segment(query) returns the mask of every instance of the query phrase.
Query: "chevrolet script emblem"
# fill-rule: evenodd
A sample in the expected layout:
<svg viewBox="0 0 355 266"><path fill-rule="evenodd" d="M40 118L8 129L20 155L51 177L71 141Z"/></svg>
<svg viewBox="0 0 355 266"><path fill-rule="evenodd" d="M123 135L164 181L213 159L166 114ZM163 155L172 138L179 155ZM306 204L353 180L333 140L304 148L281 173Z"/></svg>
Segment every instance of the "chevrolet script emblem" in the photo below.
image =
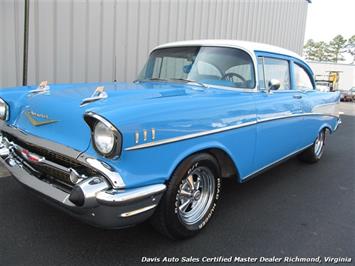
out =
<svg viewBox="0 0 355 266"><path fill-rule="evenodd" d="M49 124L54 123L59 121L56 120L52 120L48 118L48 115L40 114L38 114L34 112L30 111L26 111L25 114L28 119L33 126L40 126Z"/></svg>

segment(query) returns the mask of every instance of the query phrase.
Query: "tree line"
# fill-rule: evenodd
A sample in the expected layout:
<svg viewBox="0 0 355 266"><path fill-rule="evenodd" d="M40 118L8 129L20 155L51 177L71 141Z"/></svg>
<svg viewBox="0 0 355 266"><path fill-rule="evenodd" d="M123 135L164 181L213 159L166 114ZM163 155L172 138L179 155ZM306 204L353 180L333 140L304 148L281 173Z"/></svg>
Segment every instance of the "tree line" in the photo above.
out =
<svg viewBox="0 0 355 266"><path fill-rule="evenodd" d="M345 38L341 35L336 35L331 41L327 42L321 41L317 42L312 39L310 39L305 43L303 52L306 59L308 60L315 61L332 62L337 63L345 60L344 55L349 54L352 58L352 63L355 63L355 35L354 35L348 39Z"/></svg>

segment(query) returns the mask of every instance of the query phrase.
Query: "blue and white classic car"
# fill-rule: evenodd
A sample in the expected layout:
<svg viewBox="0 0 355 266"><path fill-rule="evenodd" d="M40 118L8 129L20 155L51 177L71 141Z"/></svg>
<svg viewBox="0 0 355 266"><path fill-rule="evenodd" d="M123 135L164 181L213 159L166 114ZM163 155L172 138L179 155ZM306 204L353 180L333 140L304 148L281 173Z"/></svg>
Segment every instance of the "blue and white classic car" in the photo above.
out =
<svg viewBox="0 0 355 266"><path fill-rule="evenodd" d="M285 159L297 154L301 160L310 163L318 162L323 153L326 133L333 133L340 123L338 110L339 93L321 92L316 90L312 70L297 54L274 46L238 41L207 40L170 43L157 47L152 51L146 64L136 81L129 83L50 84L43 82L38 86L19 87L0 90L0 160L18 181L50 202L82 220L94 225L109 228L121 228L139 223L149 218L158 230L175 239L187 238L196 234L206 225L214 213L220 195L223 178L234 178L239 182L243 182Z"/></svg>

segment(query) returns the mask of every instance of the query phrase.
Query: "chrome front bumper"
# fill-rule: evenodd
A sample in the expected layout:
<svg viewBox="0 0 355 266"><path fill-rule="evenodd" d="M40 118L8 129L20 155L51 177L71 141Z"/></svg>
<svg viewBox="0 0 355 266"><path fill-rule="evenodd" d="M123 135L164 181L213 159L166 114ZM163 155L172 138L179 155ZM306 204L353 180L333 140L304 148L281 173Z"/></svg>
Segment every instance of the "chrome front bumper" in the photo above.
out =
<svg viewBox="0 0 355 266"><path fill-rule="evenodd" d="M73 187L71 190L64 189L46 179L42 179L38 177L28 161L29 158L25 158L19 155L16 144L3 137L0 130L0 160L14 177L21 183L52 203L74 216L84 221L97 226L108 228L118 228L130 226L141 222L150 217L166 189L166 185L162 184L157 184L136 188L128 189L114 188L111 183L104 174L100 175L81 178ZM36 154L30 153L31 156L36 159Z"/></svg>

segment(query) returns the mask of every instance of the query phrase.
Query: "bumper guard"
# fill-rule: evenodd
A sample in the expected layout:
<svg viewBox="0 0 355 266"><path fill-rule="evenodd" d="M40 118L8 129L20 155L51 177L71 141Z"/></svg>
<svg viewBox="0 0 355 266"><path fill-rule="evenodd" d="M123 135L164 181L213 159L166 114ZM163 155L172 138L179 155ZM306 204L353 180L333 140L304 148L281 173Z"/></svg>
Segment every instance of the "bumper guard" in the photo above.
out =
<svg viewBox="0 0 355 266"><path fill-rule="evenodd" d="M137 188L123 189L113 188L112 184L103 176L94 176L81 179L69 192L62 189L58 186L49 182L48 180L43 180L37 177L34 173L31 165L27 162L28 158L21 157L15 152L16 144L7 140L0 132L0 160L14 177L22 184L57 206L74 216L84 221L97 226L109 228L118 228L130 226L143 221L151 216L166 188L166 184L156 184ZM32 153L28 156L37 156Z"/></svg>

